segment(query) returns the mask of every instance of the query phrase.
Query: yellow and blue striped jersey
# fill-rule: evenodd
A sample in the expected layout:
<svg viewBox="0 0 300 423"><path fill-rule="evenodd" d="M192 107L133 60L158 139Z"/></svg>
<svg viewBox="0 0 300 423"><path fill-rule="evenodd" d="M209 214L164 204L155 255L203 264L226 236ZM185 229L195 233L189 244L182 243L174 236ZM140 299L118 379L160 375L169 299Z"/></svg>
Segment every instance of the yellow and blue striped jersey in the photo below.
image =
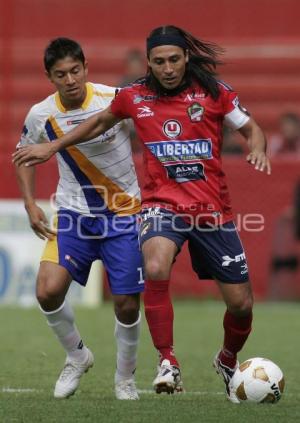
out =
<svg viewBox="0 0 300 423"><path fill-rule="evenodd" d="M140 211L140 192L133 162L129 134L126 121L122 121L103 134L95 138L64 150L56 154L57 158L60 177L56 193L56 203L58 208L70 209L85 215L110 214L125 215L131 215ZM77 125L92 115L108 107L115 95L115 88L100 84L86 83L87 92L86 97L80 109L74 110L67 110L63 107L58 93L53 94L31 108L25 120L23 131L19 145L53 141L74 128Z"/></svg>

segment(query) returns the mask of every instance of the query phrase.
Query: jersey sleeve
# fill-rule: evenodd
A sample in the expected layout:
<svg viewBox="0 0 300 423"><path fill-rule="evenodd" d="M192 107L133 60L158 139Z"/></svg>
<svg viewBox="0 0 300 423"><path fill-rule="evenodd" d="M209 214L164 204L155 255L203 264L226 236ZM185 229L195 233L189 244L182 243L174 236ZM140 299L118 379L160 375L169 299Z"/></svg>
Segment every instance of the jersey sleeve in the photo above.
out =
<svg viewBox="0 0 300 423"><path fill-rule="evenodd" d="M223 104L224 116L224 121L226 125L235 130L239 129L246 124L250 120L250 116L246 109L241 106L238 97L237 93L229 87L224 84L221 89L222 100Z"/></svg>
<svg viewBox="0 0 300 423"><path fill-rule="evenodd" d="M129 100L128 89L124 88L117 92L115 97L111 103L110 107L113 114L119 118L123 118L122 119L131 117L130 116L130 104Z"/></svg>
<svg viewBox="0 0 300 423"><path fill-rule="evenodd" d="M35 144L40 143L45 141L45 137L43 127L43 122L36 111L35 107L32 107L26 117L19 142L18 141L17 147L30 144Z"/></svg>

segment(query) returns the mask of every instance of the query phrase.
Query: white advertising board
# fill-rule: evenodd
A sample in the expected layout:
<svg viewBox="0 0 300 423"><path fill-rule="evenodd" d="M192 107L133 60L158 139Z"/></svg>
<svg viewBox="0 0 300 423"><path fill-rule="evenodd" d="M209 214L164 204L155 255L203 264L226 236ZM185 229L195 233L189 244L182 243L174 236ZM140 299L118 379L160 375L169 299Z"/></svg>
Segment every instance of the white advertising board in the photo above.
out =
<svg viewBox="0 0 300 423"><path fill-rule="evenodd" d="M41 254L43 250L45 242L38 238L33 232L30 227L27 215L21 200L0 200L0 304L6 304L26 306L32 306L37 304L35 296L35 283ZM68 295L69 301L73 303L88 306L97 306L101 300L102 266L100 260L93 264L86 288L81 287L78 283L72 282ZM48 202L38 201L39 206L43 209L49 218L53 213Z"/></svg>

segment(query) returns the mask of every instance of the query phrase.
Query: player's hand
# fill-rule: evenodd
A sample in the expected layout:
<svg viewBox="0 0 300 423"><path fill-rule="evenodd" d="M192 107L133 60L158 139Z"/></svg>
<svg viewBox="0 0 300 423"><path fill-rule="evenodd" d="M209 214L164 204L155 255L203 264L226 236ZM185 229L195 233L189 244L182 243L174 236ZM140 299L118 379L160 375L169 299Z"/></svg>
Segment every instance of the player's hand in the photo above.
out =
<svg viewBox="0 0 300 423"><path fill-rule="evenodd" d="M56 153L53 143L48 142L46 143L32 145L28 145L19 147L17 151L12 154L12 160L15 165L19 166L24 164L26 166L32 166L37 164L42 163L50 159L52 155Z"/></svg>
<svg viewBox="0 0 300 423"><path fill-rule="evenodd" d="M246 159L250 164L254 166L255 170L264 171L269 175L271 174L271 164L265 152L257 151L253 151L247 155Z"/></svg>
<svg viewBox="0 0 300 423"><path fill-rule="evenodd" d="M50 228L49 223L42 209L35 204L26 207L26 208L30 222L30 225L33 230L38 237L43 240L47 239L51 240L56 235L56 231L55 230Z"/></svg>

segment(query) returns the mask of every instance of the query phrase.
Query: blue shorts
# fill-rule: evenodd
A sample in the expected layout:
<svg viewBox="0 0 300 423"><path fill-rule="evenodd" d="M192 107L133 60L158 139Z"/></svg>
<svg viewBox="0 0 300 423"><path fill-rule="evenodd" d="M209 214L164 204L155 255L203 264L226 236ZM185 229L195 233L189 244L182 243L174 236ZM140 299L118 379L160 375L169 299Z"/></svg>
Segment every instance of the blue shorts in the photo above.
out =
<svg viewBox="0 0 300 423"><path fill-rule="evenodd" d="M192 263L193 270L197 273L199 279L216 279L224 283L241 283L249 281L248 267L243 247L240 240L237 230L233 222L228 222L219 226L211 226L207 225L195 226L190 224L178 215L163 209L156 207L155 208L145 209L142 213L142 220L139 237L141 245L147 240L156 236L162 236L174 241L180 252L183 242L188 241L188 245Z"/></svg>
<svg viewBox="0 0 300 423"><path fill-rule="evenodd" d="M67 269L74 280L84 286L86 284L92 263L97 259L101 259L107 272L109 284L112 294L131 294L140 292L144 290L144 283L142 269L142 257L138 242L137 215L130 216L104 215L93 217L82 215L70 210L63 209L58 211L56 225L58 233L54 239L47 242L41 261L48 261L56 263Z"/></svg>

